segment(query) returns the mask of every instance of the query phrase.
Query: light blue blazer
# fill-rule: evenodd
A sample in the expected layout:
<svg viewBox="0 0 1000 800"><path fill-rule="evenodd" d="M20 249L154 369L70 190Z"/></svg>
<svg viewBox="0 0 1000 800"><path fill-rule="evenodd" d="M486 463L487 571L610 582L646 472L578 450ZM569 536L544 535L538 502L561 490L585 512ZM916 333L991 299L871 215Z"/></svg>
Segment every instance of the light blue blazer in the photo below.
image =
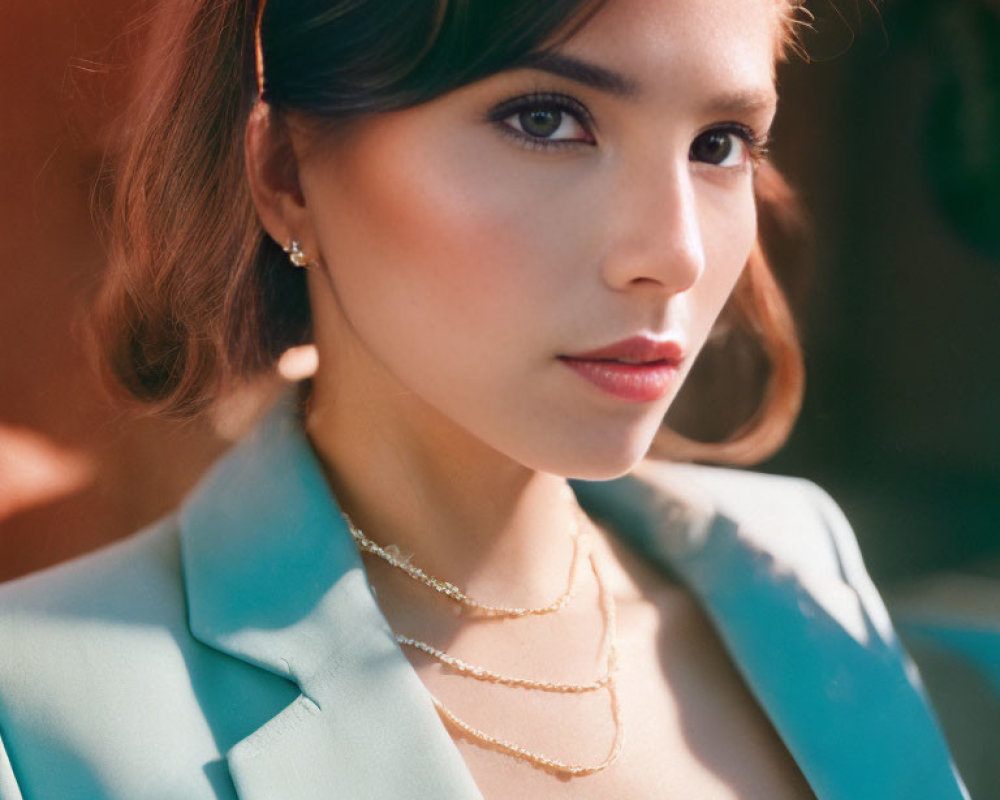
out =
<svg viewBox="0 0 1000 800"><path fill-rule="evenodd" d="M113 547L0 588L0 800L401 800L472 800L481 796L418 677L398 647L368 585L362 564L295 414L279 408L221 462L177 514ZM651 464L618 481L574 484L586 511L607 522L652 562L686 584L712 620L736 665L820 800L954 800L967 797L911 662L900 647L880 598L868 579L849 525L830 498L810 482L715 468Z"/></svg>

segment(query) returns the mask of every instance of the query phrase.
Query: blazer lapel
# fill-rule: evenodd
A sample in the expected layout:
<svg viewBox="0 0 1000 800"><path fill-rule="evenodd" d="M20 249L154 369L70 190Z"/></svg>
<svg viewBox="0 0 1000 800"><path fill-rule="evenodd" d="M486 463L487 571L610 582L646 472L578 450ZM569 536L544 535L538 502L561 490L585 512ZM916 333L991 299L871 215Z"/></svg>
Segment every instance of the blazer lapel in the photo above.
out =
<svg viewBox="0 0 1000 800"><path fill-rule="evenodd" d="M812 531L805 515L798 530L776 530L758 536L718 510L711 499L685 489L683 499L666 494L662 486L631 477L607 484L576 484L578 496L591 513L605 519L651 559L685 583L702 605L753 694L766 712L820 800L959 800L968 796L951 762L950 754L924 696L920 680L882 613L881 602L858 593L859 579L849 580L850 559L836 549L838 534L817 507ZM808 573L779 562L758 544L768 538L798 536L814 540L819 562L832 542L834 569Z"/></svg>
<svg viewBox="0 0 1000 800"><path fill-rule="evenodd" d="M416 674L400 650L371 593L357 551L327 487L319 465L294 414L280 407L221 463L181 511L181 540L192 634L203 643L295 682L301 690L299 699L231 749L226 757L240 800L430 797L457 800L481 797Z"/></svg>

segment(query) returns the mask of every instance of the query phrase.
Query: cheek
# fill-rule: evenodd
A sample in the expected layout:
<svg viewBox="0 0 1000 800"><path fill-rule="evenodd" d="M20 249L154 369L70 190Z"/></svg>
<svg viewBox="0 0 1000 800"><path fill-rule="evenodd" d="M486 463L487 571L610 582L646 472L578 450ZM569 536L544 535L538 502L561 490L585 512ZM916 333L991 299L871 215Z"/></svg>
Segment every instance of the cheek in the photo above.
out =
<svg viewBox="0 0 1000 800"><path fill-rule="evenodd" d="M392 295L406 293L414 307L415 293L433 305L458 310L466 308L470 297L503 294L515 268L531 257L531 244L536 242L528 218L510 210L514 204L500 181L470 155L452 151L440 137L394 130L391 118L379 129L366 132L364 146L350 151L342 169L333 169L338 184L324 198L329 257L337 279L346 280L362 271L365 279ZM406 142L436 142L432 152Z"/></svg>
<svg viewBox="0 0 1000 800"><path fill-rule="evenodd" d="M699 343L707 335L726 302L745 266L757 236L757 219L755 205L751 191L732 195L724 202L716 202L709 205L703 216L703 238L706 250L706 271L698 285L693 291L696 319L694 323Z"/></svg>
<svg viewBox="0 0 1000 800"><path fill-rule="evenodd" d="M539 213L538 205L529 201L533 190L497 168L497 161L458 140L449 141L447 132L410 131L406 122L388 117L372 128L326 170L330 181L321 187L323 218L319 221L325 254L339 289L361 302L376 300L395 314L458 324L480 325L492 316L532 313L556 288L555 276L538 266L543 260L558 261L553 252L565 237L556 237L553 232L561 229L560 221Z"/></svg>

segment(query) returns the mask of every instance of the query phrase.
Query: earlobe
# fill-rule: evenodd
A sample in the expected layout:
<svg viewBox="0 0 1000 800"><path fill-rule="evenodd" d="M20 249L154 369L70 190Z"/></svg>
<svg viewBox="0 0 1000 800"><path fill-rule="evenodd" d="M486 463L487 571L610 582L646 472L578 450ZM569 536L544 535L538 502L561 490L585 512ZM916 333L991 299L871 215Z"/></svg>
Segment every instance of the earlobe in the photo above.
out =
<svg viewBox="0 0 1000 800"><path fill-rule="evenodd" d="M299 184L298 164L288 129L276 120L268 105L259 102L252 111L247 123L244 140L245 169L252 199L264 229L278 244L287 247L292 240L308 243L312 241L311 226L304 197Z"/></svg>

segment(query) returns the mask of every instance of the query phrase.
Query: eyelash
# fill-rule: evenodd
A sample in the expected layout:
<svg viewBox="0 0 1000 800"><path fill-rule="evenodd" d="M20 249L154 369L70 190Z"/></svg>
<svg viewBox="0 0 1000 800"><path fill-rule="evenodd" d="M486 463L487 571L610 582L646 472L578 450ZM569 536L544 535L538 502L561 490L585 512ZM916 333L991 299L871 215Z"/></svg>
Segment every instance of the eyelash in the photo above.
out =
<svg viewBox="0 0 1000 800"><path fill-rule="evenodd" d="M558 93L535 92L525 95L520 95L501 102L488 113L487 119L505 135L529 149L548 150L584 145L590 146L595 143L593 136L594 120L588 109L573 97ZM524 134L504 122L513 115L534 110L553 110L571 115L588 134L589 139L549 140ZM699 137L709 133L724 133L737 135L747 147L750 164L755 166L767 158L769 138L765 135L759 135L750 127L740 123L730 122L713 126L699 133Z"/></svg>
<svg viewBox="0 0 1000 800"><path fill-rule="evenodd" d="M734 122L728 122L715 125L699 133L696 139L701 136L712 133L722 133L733 134L741 139L747 148L749 163L755 167L768 157L769 135L758 135L754 130L745 124Z"/></svg>
<svg viewBox="0 0 1000 800"><path fill-rule="evenodd" d="M574 146L594 144L593 132L594 124L593 117L585 106L573 97L558 93L536 92L525 95L520 95L500 103L488 113L487 120L492 123L504 134L512 138L518 143L531 149L548 150ZM527 135L510 127L504 122L513 115L536 110L552 110L572 116L588 135L589 139L559 140L549 140Z"/></svg>

